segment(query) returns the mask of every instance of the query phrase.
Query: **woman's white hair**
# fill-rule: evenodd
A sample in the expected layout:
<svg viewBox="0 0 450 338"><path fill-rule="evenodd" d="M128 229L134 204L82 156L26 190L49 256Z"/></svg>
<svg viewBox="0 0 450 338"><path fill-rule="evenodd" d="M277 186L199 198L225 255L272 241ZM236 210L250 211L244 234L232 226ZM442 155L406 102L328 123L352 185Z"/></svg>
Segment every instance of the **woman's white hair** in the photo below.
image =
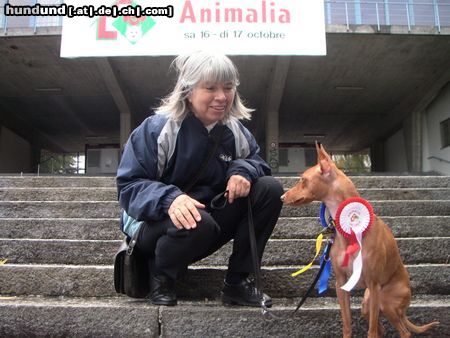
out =
<svg viewBox="0 0 450 338"><path fill-rule="evenodd" d="M232 117L239 119L246 119L250 120L253 109L247 108L242 101L237 90L239 83L239 74L233 62L226 55L203 51L198 51L176 57L171 66L176 70L178 77L176 84L172 92L161 101L161 105L155 110L156 113L166 115L177 121L183 120L190 109L188 99L189 94L198 83L203 81L217 83L226 83L231 82L236 89L234 100L231 106L230 112L224 118L225 122Z"/></svg>

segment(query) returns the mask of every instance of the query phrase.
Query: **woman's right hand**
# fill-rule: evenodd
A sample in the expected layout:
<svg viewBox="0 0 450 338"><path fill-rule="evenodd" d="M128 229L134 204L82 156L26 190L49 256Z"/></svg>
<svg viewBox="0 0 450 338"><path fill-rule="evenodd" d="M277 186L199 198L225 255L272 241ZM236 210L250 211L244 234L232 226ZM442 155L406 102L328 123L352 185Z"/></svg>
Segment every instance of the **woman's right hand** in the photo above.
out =
<svg viewBox="0 0 450 338"><path fill-rule="evenodd" d="M174 199L168 210L168 214L175 226L179 229L192 229L196 228L197 222L201 221L201 216L197 209L197 208L204 209L205 205L192 198L185 194L183 194Z"/></svg>

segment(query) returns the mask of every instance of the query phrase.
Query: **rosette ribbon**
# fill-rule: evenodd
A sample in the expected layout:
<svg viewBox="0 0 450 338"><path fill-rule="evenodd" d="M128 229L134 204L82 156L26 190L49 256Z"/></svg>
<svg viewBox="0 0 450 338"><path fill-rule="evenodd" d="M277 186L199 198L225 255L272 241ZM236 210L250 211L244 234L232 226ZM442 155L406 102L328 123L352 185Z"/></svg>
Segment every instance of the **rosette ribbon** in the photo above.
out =
<svg viewBox="0 0 450 338"><path fill-rule="evenodd" d="M341 234L350 240L342 266L347 266L351 255L355 253L359 250L357 257L353 260L353 272L347 283L341 287L344 290L349 292L355 287L359 280L361 275L363 262L362 259L362 239L365 234L373 223L374 215L372 206L369 202L359 197L353 197L355 198L350 198L341 203L336 213L336 227Z"/></svg>

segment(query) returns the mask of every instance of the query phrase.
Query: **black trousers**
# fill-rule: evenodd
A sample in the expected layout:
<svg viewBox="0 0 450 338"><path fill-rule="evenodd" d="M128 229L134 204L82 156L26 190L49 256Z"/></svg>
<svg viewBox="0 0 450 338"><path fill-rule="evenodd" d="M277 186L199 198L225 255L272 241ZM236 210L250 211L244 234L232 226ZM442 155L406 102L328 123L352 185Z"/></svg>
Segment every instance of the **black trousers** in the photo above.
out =
<svg viewBox="0 0 450 338"><path fill-rule="evenodd" d="M157 274L162 273L175 280L186 271L189 264L208 256L216 251L233 238L233 249L228 264L228 271L232 273L251 273L253 269L248 230L248 203L247 198L238 198L231 204L227 204L223 209L206 211L199 209L202 218L195 229L177 229L169 217L159 222L145 223L137 242L137 247L140 252L148 257L151 262L153 272ZM250 194L252 202L252 208L258 254L260 262L266 245L280 214L282 203L280 198L283 193L283 188L277 180L270 176L263 176L252 184Z"/></svg>

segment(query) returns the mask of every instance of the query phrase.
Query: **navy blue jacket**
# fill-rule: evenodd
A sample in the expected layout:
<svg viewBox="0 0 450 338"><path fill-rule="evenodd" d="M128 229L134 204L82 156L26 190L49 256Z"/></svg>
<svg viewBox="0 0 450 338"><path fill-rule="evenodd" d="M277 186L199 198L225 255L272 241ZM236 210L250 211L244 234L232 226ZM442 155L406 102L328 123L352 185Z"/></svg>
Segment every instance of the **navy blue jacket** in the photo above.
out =
<svg viewBox="0 0 450 338"><path fill-rule="evenodd" d="M171 204L176 197L183 193L182 190L199 170L208 152L208 145L213 142L212 136L218 135L220 128L224 128L221 142L203 174L188 195L203 203L209 203L214 196L225 189L229 177L235 174L241 175L252 182L259 177L272 174L269 167L259 155L259 147L250 132L235 117L224 125L217 123L209 133L202 123L190 112L182 122L177 122L163 115L154 115L144 120L142 124L133 131L125 146L117 174L117 185L120 205L129 216L136 220L143 221L155 221L164 219Z"/></svg>

